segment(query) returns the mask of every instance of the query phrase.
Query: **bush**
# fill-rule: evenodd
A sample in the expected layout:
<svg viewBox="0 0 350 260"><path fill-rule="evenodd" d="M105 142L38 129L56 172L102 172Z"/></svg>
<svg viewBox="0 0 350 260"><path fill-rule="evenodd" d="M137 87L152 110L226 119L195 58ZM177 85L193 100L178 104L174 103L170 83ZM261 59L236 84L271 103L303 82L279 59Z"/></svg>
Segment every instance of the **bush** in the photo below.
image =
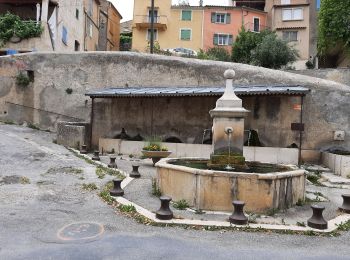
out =
<svg viewBox="0 0 350 260"><path fill-rule="evenodd" d="M230 53L224 48L220 47L212 47L214 48L210 48L206 51L205 51L201 49L200 50L197 55L197 58L200 59L208 60L225 61L231 61Z"/></svg>
<svg viewBox="0 0 350 260"><path fill-rule="evenodd" d="M250 31L246 31L244 27L243 26L232 47L232 60L235 62L249 64L251 63L251 52L261 43L264 38L268 35L274 34L275 33L269 30L264 30L259 33L255 33Z"/></svg>
<svg viewBox="0 0 350 260"><path fill-rule="evenodd" d="M278 38L276 34L270 34L263 38L262 42L252 51L251 56L251 64L258 66L275 69L279 69L283 66L288 64L288 63L296 61L298 54L296 50L288 45L288 43Z"/></svg>
<svg viewBox="0 0 350 260"><path fill-rule="evenodd" d="M27 87L30 83L30 78L22 72L20 72L16 77L16 84L19 86L23 87Z"/></svg>

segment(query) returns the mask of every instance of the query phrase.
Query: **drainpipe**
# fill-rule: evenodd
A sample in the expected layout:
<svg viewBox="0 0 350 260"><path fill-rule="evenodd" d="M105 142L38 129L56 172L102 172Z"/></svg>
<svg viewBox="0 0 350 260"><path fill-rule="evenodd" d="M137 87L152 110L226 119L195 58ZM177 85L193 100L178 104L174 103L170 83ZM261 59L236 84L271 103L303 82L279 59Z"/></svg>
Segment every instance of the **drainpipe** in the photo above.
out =
<svg viewBox="0 0 350 260"><path fill-rule="evenodd" d="M154 52L154 0L151 0L151 27L150 44L150 53L153 54Z"/></svg>

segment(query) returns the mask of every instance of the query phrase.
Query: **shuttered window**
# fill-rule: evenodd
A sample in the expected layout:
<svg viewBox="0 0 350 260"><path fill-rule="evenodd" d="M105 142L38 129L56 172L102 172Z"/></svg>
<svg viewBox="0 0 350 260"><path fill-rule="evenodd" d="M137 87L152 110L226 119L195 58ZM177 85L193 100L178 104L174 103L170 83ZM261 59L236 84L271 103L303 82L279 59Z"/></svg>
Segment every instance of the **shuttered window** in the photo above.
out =
<svg viewBox="0 0 350 260"><path fill-rule="evenodd" d="M68 43L68 32L66 27L64 26L63 25L62 32L62 41L66 46Z"/></svg>
<svg viewBox="0 0 350 260"><path fill-rule="evenodd" d="M224 46L232 45L233 43L233 35L226 34L222 34L218 33L219 34L214 34L213 40L213 44L215 45Z"/></svg>
<svg viewBox="0 0 350 260"><path fill-rule="evenodd" d="M190 10L182 10L181 20L186 21L191 21L192 19L192 11Z"/></svg>
<svg viewBox="0 0 350 260"><path fill-rule="evenodd" d="M180 34L180 39L183 40L191 40L191 30L189 29L181 29Z"/></svg>
<svg viewBox="0 0 350 260"><path fill-rule="evenodd" d="M229 24L231 23L231 15L228 13L217 13L213 12L212 14L211 12L211 21L212 23Z"/></svg>
<svg viewBox="0 0 350 260"><path fill-rule="evenodd" d="M288 41L286 42L298 41L298 31L283 31L283 37L282 35L283 40Z"/></svg>

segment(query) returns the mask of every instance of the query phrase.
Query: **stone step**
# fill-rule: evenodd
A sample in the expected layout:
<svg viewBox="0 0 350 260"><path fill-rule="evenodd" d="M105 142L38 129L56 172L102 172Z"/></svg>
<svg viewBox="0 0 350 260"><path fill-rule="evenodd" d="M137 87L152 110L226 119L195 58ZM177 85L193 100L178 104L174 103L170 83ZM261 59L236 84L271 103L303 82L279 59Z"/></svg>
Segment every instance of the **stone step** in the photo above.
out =
<svg viewBox="0 0 350 260"><path fill-rule="evenodd" d="M339 185L350 185L350 179L335 175L332 173L322 173L322 175L321 175L324 180L332 184Z"/></svg>

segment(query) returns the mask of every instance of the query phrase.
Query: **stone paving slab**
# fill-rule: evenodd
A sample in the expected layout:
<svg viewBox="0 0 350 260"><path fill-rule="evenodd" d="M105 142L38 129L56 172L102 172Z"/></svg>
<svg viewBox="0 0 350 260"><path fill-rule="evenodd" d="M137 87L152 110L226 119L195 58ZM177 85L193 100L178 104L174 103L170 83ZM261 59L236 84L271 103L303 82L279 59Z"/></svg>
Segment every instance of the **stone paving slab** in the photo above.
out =
<svg viewBox="0 0 350 260"><path fill-rule="evenodd" d="M306 197L313 201L307 204L294 207L286 210L273 212L266 212L269 214L252 214L248 216L250 220L250 225L267 225L278 226L278 229L284 229L287 227L292 227L292 230L300 230L296 227L304 225L311 216L312 212L310 205L315 204L321 205L326 207L324 214L325 219L329 221L338 218L340 215L338 208L342 201L341 194L346 193L343 189L338 189L315 186L309 183L306 188L307 192ZM122 184L125 190L124 199L147 211L147 214L154 214L160 205L159 197L152 195L152 181L156 176L156 169L152 164L151 160L147 159L143 160L134 157L130 159L127 155L117 156L118 168L125 173L131 172L132 166L134 164L140 165L139 170L141 178L137 179L127 178ZM200 212L205 214L197 214L200 213L194 209L179 210L175 208L172 202L170 207L174 214L174 217L181 223L188 220L188 223L193 223L193 221L205 221L223 223L229 223L228 218L233 212ZM109 160L109 156L100 156L101 160L101 164L107 166ZM128 182L127 186L124 182Z"/></svg>

